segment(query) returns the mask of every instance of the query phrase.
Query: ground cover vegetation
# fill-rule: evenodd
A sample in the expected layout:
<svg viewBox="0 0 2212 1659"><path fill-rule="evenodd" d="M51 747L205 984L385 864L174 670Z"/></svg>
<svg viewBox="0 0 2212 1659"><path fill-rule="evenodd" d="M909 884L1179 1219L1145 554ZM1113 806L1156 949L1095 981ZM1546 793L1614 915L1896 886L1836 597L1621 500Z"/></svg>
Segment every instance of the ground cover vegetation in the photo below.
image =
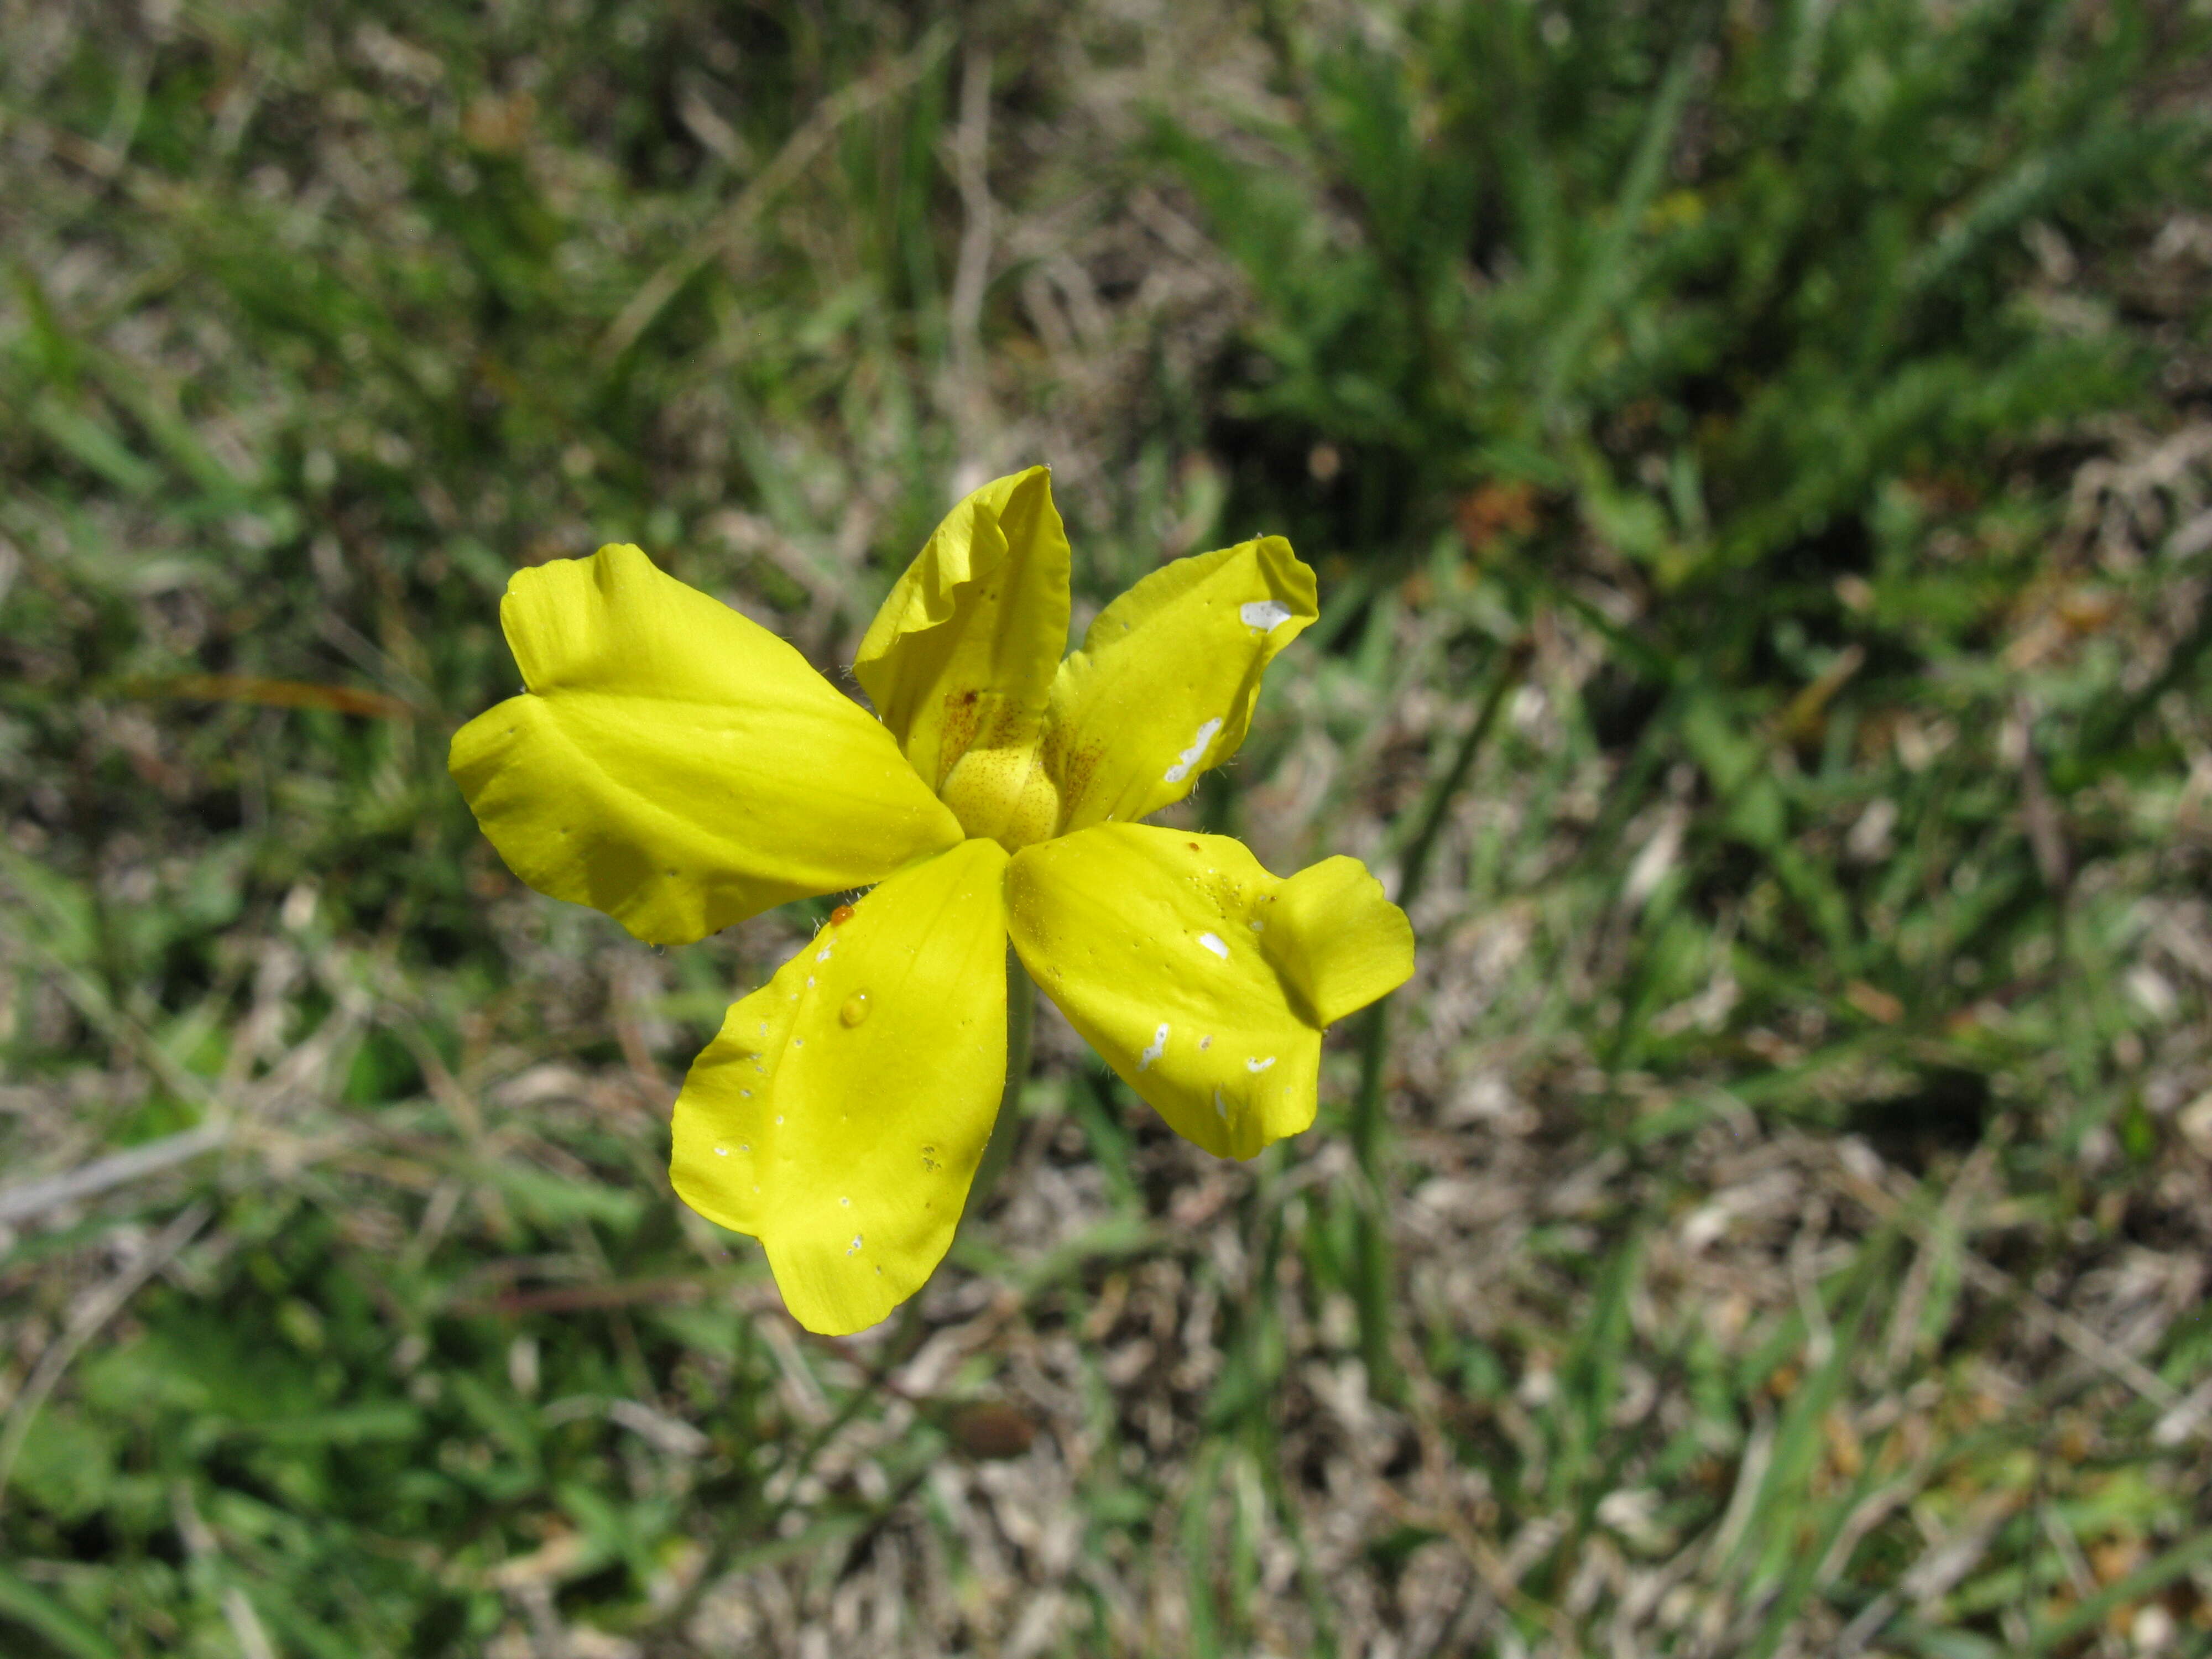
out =
<svg viewBox="0 0 2212 1659"><path fill-rule="evenodd" d="M2211 1652L2212 672L2212 259L2203 9L2169 3L1318 3L491 5L0 3L0 1650L28 1655L1910 1655ZM1171 1136L1047 1012L1008 1170L931 1286L876 1332L817 1340L782 1315L757 1247L690 1216L666 1188L667 1109L685 1058L828 911L799 906L665 956L513 883L444 773L448 734L515 685L495 613L511 569L627 539L842 672L879 596L958 492L1046 459L1076 543L1079 621L1164 558L1278 531L1321 571L1323 617L1272 674L1247 744L1180 820L1240 834L1275 871L1348 851L1380 872L1422 940L1416 980L1330 1042L1316 1129L1242 1165Z"/></svg>

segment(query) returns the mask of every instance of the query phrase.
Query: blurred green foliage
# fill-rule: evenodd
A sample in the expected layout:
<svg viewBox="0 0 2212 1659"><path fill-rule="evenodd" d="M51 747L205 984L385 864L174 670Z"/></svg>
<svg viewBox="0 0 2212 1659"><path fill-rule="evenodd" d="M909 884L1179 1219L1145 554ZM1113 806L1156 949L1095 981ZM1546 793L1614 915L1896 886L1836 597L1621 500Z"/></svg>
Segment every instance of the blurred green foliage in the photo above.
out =
<svg viewBox="0 0 2212 1659"><path fill-rule="evenodd" d="M1712 8L1419 4L1363 29L1307 29L1279 7L1267 15L1285 118L1219 140L1164 125L1160 137L1258 294L1250 357L1218 417L1242 493L1295 519L1303 544L1352 549L1374 584L1472 556L1488 585L1468 606L1477 629L1564 607L1605 636L1607 660L1583 690L1589 740L1625 756L1583 857L1601 860L1670 766L1691 767L1685 855L1648 896L1605 1052L1616 1067L1712 1057L1702 1035L1656 1030L1650 1017L1708 981L1719 913L1741 914L1726 949L1754 1024L1859 981L1905 1003L1928 1033L1984 989L1954 979L1961 958L2002 958L2053 936L2064 878L2038 872L2015 784L1992 776L1988 747L1970 741L1930 765L1880 751L1902 717L1990 734L2021 706L2062 807L2121 769L2137 777L2182 762L2180 744L2141 728L2161 696L2197 682L2205 630L2178 641L2153 681L2116 693L2124 631L2061 674L2017 674L1993 653L2064 582L2094 584L2079 614L2097 627L2166 591L2167 572L2093 570L2062 552L2075 433L2093 416L2158 409L2157 372L2183 317L2146 315L2128 266L2166 208L2201 191L2207 129L2200 109L2154 99L2159 65L2202 32L2174 10L2029 2L1934 11L1917 4L1778 7L1756 21ZM1881 800L1893 855L1848 860L1843 835ZM2114 915L2070 941L2087 982L2108 982ZM2107 1042L2128 1020L2108 1006L2077 1036ZM2056 1033L2029 1030L2019 1053L2051 1048Z"/></svg>
<svg viewBox="0 0 2212 1659"><path fill-rule="evenodd" d="M2197 1237L2161 1181L2182 1142L2154 1074L2194 1075L2205 988L2136 978L2153 915L2202 891L2212 850L2191 814L2209 640L2186 465L2126 467L2202 413L2209 286L2157 239L2205 203L2204 17L2152 3L1265 5L1223 26L1265 75L1249 96L1146 94L1127 132L1050 149L1159 19L1018 6L309 7L0 9L0 879L7 1002L0 1164L49 1168L234 1118L239 1154L194 1182L219 1215L47 1381L83 1298L180 1200L137 1188L10 1243L0 1645L32 1653L477 1653L533 1608L677 1654L719 1572L781 1567L826 1597L950 1458L995 1456L981 1350L921 1399L885 1387L896 1363L1008 1285L1036 1331L1088 1333L1069 1412L1101 1449L1073 1477L1088 1586L1051 1651L1274 1652L1260 1607L1297 1603L1310 1651L1352 1651L1353 1610L1320 1570L1283 1397L1316 1348L1353 1353L1414 1440L1482 1484L1473 1521L1409 1502L1359 1568L1412 1606L1411 1562L1441 1539L1481 1563L1482 1651L1587 1651L1613 1619L1649 1651L1774 1654L1854 1624L1871 1652L2086 1651L2105 1620L2190 1581L2207 1528L2199 1443L2154 1429L2212 1367L2203 1319L2172 1321L2128 1357L2152 1382L2057 1365L2001 1413L1982 1407L2027 1306L2136 1243ZM762 608L830 666L977 455L973 353L1000 399L1075 404L1021 285L1049 260L1014 238L963 318L962 90L975 74L1002 112L1004 211L1043 220L1083 192L1164 192L1192 211L1244 308L1191 362L1162 347L1073 505L1091 595L1117 590L1178 536L1281 529L1324 571L1325 622L1204 814L1265 833L1279 777L1321 740L1342 763L1291 840L1394 860L1434 834L1425 1003L1328 1072L1333 1122L1194 1209L1181 1155L1103 1074L1048 1067L1035 1086L1045 1165L1096 1173L1105 1218L1042 1255L971 1228L938 1310L866 1349L797 1347L766 1313L757 1261L684 1217L665 1192L665 1087L766 945L728 939L637 969L611 928L514 891L443 773L445 732L513 685L496 603L514 566L634 538L686 578ZM1395 1229L1445 1137L1416 1059L1470 947L1461 918L1512 912L1534 939L1460 1030L1545 1102L1544 1157L1603 1159L1596 1194L1530 1215L1511 1267L1516 1313L1476 1328ZM1697 1138L1737 1118L1869 1144L1899 1172L1853 1249L1791 1256L1793 1298L1733 1334L1650 1261L1692 1205ZM1097 1350L1151 1268L1215 1298L1162 1441ZM1166 1561L1188 1622L1133 1637L1109 1578ZM1962 1242L1963 1165L2010 1206L1994 1269ZM1982 1553L1928 1595L1905 1585L1946 1527L1974 1525ZM1588 1570L1626 1555L1674 1573L1633 1616ZM2051 1533L2137 1548L2090 1583ZM1669 1583L1696 1589L1713 1626L1655 1623ZM2104 1438L2055 1468L2051 1425L2081 1420ZM1479 748L1457 742L1483 687L1502 711ZM884 1423L864 1480L839 1436Z"/></svg>

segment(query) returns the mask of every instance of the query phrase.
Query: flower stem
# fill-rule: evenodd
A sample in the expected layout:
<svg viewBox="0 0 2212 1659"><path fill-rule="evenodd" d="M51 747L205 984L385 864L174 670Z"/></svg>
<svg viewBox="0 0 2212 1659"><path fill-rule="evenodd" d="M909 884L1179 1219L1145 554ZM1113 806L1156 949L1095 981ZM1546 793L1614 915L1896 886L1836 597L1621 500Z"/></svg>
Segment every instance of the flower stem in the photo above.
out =
<svg viewBox="0 0 2212 1659"><path fill-rule="evenodd" d="M968 1220L979 1214L1011 1159L1021 1132L1019 1101L1030 1069L1036 998L1036 987L1011 946L1006 956L1007 1007L1006 1027L1007 1056L1005 1084L997 1116L969 1190L962 1219Z"/></svg>

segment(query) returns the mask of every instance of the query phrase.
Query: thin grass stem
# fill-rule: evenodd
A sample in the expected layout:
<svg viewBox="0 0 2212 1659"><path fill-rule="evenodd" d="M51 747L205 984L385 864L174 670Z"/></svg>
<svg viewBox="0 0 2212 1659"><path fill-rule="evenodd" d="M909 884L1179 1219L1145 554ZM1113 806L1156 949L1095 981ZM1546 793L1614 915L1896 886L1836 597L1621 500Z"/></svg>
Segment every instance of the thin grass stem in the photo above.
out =
<svg viewBox="0 0 2212 1659"><path fill-rule="evenodd" d="M1362 1210L1355 1233L1361 1345L1370 1390L1384 1400L1395 1398L1400 1381L1391 1340L1392 1272L1387 1220L1383 1204L1384 1080L1390 1045L1390 999L1385 998L1366 1011L1360 1036L1361 1073L1351 1125L1354 1153L1362 1178ZM1409 910L1425 885L1430 862L1451 804L1468 780L1509 693L1521 678L1533 653L1533 641L1524 632L1505 649L1473 720L1445 769L1431 786L1402 843L1395 902Z"/></svg>

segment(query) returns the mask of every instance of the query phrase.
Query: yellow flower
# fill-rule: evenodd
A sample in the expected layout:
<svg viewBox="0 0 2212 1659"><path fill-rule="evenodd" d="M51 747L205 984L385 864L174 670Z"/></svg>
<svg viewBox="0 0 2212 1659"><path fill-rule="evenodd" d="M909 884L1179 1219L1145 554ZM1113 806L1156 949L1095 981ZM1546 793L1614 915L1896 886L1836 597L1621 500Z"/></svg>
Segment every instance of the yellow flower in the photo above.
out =
<svg viewBox="0 0 2212 1659"><path fill-rule="evenodd" d="M660 572L633 545L516 573L501 615L527 688L458 732L450 769L508 867L542 893L597 907L651 944L685 944L789 899L867 887L762 988L737 1003L690 1070L675 1108L672 1175L678 1194L709 1219L760 1238L789 1310L810 1330L845 1334L876 1322L921 1285L947 1249L1000 1101L1006 1065L1006 945L1102 1056L1179 1133L1216 1155L1246 1158L1313 1121L1322 1028L1402 983L1413 966L1410 926L1357 860L1336 857L1279 880L1235 840L1141 824L1241 744L1267 663L1316 617L1313 574L1275 537L1170 562L1105 608L1067 658L1069 547L1042 466L983 486L953 509L883 604L854 665L881 719L872 718L765 629Z"/></svg>

